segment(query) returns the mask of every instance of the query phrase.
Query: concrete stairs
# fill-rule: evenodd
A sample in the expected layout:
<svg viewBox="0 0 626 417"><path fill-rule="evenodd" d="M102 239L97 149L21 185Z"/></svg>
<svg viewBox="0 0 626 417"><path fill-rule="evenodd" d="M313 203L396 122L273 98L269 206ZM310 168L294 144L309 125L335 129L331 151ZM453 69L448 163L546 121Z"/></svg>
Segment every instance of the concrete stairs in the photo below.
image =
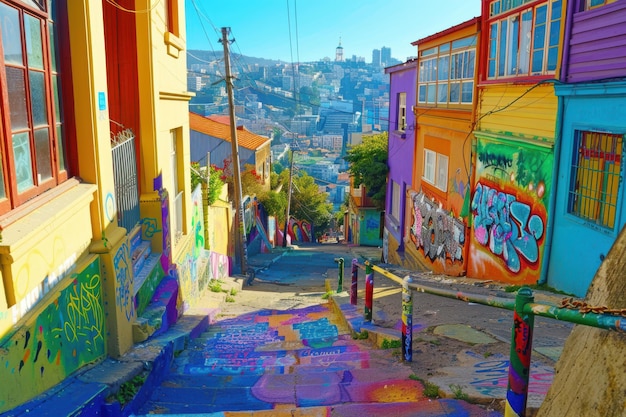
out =
<svg viewBox="0 0 626 417"><path fill-rule="evenodd" d="M422 384L411 378L411 369L400 361L395 349L380 349L366 340L353 339L351 330L342 325L328 303L289 311L264 310L217 322L198 338L193 340L185 351L173 361L170 372L135 415L206 416L393 416L399 417L421 415L437 416L450 415L476 416L489 414L476 406L453 400L432 401L424 397Z"/></svg>

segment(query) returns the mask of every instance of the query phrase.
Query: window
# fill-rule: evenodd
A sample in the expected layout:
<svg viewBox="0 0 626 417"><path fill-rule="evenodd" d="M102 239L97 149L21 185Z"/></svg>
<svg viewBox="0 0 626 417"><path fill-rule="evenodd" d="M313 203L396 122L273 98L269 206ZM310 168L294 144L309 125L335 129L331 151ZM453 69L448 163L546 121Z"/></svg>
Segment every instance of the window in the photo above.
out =
<svg viewBox="0 0 626 417"><path fill-rule="evenodd" d="M406 93L402 92L403 93L398 93L397 100L397 118L396 122L397 130L405 132L406 128Z"/></svg>
<svg viewBox="0 0 626 417"><path fill-rule="evenodd" d="M394 219L398 221L400 220L400 211L401 189L400 184L399 184L392 180L392 193L391 210L391 214Z"/></svg>
<svg viewBox="0 0 626 417"><path fill-rule="evenodd" d="M420 53L418 92L418 103L446 106L452 104L471 105L473 100L474 80L476 53L476 36L466 38L457 40L424 51Z"/></svg>
<svg viewBox="0 0 626 417"><path fill-rule="evenodd" d="M523 9L521 8L527 1L502 0L491 3L491 18L489 22L488 59L487 67L488 79L494 79L510 77L545 75L554 74L557 65L560 37L562 10L562 0L549 0L537 6ZM518 7L522 10L509 12Z"/></svg>
<svg viewBox="0 0 626 417"><path fill-rule="evenodd" d="M448 172L448 156L426 149L424 149L424 166L423 179L442 191L447 192Z"/></svg>
<svg viewBox="0 0 626 417"><path fill-rule="evenodd" d="M617 0L586 0L585 3L585 10L588 10L604 6L605 5L612 3L613 3Z"/></svg>
<svg viewBox="0 0 626 417"><path fill-rule="evenodd" d="M40 0L27 1L28 8L19 5L0 3L0 19L2 32L0 78L0 93L6 106L2 110L0 132L2 140L0 171L3 179L0 183L0 213L4 213L51 188L67 178L60 73L60 63L57 28L55 24L56 13L52 10L48 13L46 3Z"/></svg>
<svg viewBox="0 0 626 417"><path fill-rule="evenodd" d="M165 0L165 9L166 15L167 31L178 37L180 36L179 32L178 17L178 0Z"/></svg>
<svg viewBox="0 0 626 417"><path fill-rule="evenodd" d="M171 221L172 235L173 243L178 241L184 232L183 228L184 210L184 188L180 180L179 169L183 165L180 159L182 155L181 128L170 130L171 153L170 151L171 175L171 189L170 193L173 198L175 209L170 211L172 217Z"/></svg>
<svg viewBox="0 0 626 417"><path fill-rule="evenodd" d="M601 132L583 131L576 132L570 182L568 201L568 213L569 213L608 229L614 229L616 224L617 205L621 170L621 157L623 153L623 147L624 135Z"/></svg>

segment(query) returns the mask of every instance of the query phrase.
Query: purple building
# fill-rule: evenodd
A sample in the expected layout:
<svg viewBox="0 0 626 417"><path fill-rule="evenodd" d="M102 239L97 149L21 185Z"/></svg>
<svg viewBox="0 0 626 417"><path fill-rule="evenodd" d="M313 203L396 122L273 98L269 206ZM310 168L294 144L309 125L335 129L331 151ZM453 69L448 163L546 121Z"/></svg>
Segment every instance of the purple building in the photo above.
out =
<svg viewBox="0 0 626 417"><path fill-rule="evenodd" d="M386 262L397 264L401 265L404 251L405 217L405 209L406 191L412 187L412 170L414 165L415 141L415 124L413 108L415 104L417 77L417 60L411 60L404 63L386 68L384 72L390 75L388 151L388 164L389 168L383 244L383 256Z"/></svg>

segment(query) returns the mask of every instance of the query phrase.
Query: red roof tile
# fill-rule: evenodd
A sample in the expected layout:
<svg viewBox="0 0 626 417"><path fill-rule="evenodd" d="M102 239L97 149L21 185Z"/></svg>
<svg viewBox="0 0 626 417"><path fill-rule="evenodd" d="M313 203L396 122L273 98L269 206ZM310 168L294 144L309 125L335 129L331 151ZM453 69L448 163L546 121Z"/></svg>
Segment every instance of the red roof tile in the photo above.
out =
<svg viewBox="0 0 626 417"><path fill-rule="evenodd" d="M190 129L204 134L230 142L231 140L230 123L222 123L211 118L206 117L190 112ZM237 141L239 146L252 150L256 150L269 143L270 139L266 137L255 134L240 126L237 130Z"/></svg>

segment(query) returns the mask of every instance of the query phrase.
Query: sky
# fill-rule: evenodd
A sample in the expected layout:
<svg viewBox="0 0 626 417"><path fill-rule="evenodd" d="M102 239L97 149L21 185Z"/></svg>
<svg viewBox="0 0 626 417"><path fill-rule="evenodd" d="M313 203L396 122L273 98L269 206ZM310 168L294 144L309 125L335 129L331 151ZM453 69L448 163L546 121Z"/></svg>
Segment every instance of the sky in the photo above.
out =
<svg viewBox="0 0 626 417"><path fill-rule="evenodd" d="M328 57L334 60L336 48L341 40L345 58L350 58L354 55L365 58L365 62L371 63L373 49L390 47L392 56L401 61L417 55L417 49L412 42L434 34L480 15L480 0L185 0L186 15L187 45L188 50L204 50L224 53L221 42L221 27L231 27L231 38L236 40L231 46L231 52L259 58L274 59L290 62L312 62Z"/></svg>

